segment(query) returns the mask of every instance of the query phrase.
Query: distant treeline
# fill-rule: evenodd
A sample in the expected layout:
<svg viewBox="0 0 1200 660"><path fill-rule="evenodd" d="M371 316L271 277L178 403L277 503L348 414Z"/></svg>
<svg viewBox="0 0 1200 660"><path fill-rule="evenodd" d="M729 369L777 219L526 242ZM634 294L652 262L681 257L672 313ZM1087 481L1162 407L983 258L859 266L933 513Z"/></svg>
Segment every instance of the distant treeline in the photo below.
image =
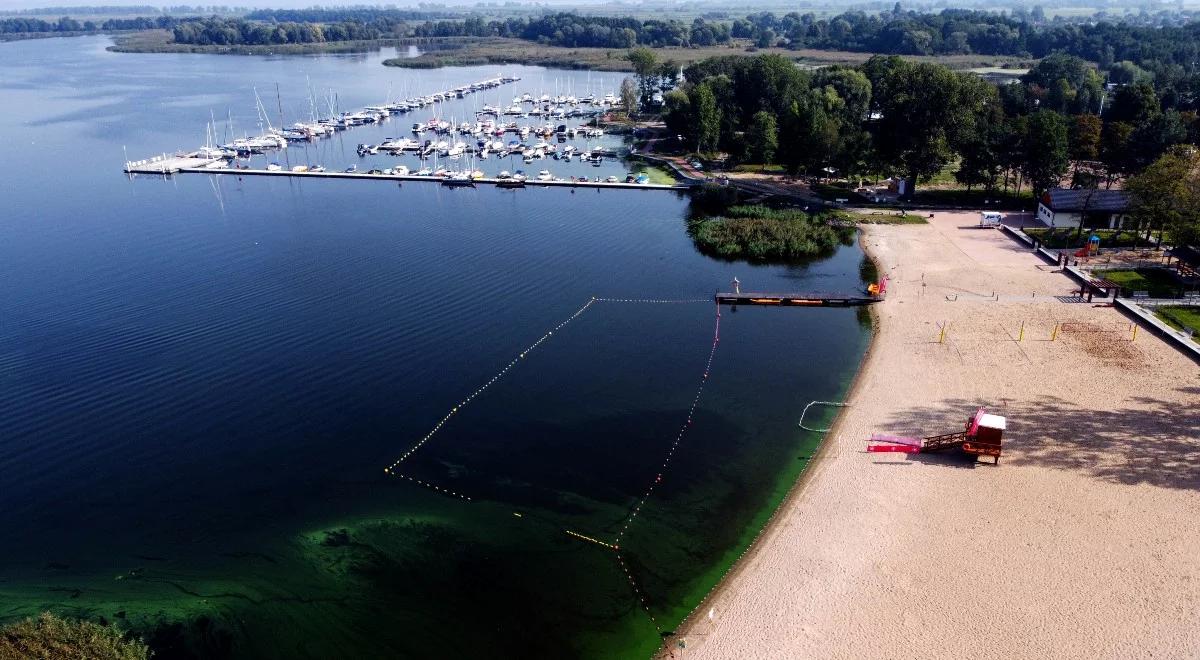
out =
<svg viewBox="0 0 1200 660"><path fill-rule="evenodd" d="M1135 25L1128 21L1112 22L1044 22L1037 13L1008 15L979 11L948 9L936 14L900 11L870 15L857 11L847 12L831 18L820 18L812 14L789 13L781 16L766 12L751 15L732 23L732 37L753 40L762 46L777 45L795 49L808 48L909 55L979 54L1041 58L1053 52L1062 52L1098 62L1104 66L1124 59L1143 65L1156 62L1190 66L1199 55L1200 22L1188 22L1180 26Z"/></svg>
<svg viewBox="0 0 1200 660"><path fill-rule="evenodd" d="M193 6L185 5L162 7L148 5L142 6L62 6L0 11L0 15L11 16L38 16L53 15L68 16L73 14L93 16L114 15L128 16L133 15L198 15L243 14L250 10L246 8L215 5L208 6L200 5Z"/></svg>
<svg viewBox="0 0 1200 660"><path fill-rule="evenodd" d="M158 29L171 29L185 19L168 16L159 16L155 17L142 17L123 19L108 19L99 23L90 20L80 21L67 17L52 21L30 18L12 18L0 19L0 34L43 33L66 33L108 31Z"/></svg>
<svg viewBox="0 0 1200 660"><path fill-rule="evenodd" d="M0 33L42 32L46 33L157 28L173 30L176 43L195 45L263 45L329 42L404 37L510 37L552 46L616 48L647 47L699 47L730 43L734 39L764 47L834 50L906 55L943 55L972 54L1039 59L1053 53L1063 53L1099 63L1102 69L1126 60L1157 76L1192 72L1200 60L1200 20L1183 21L1188 15L1176 13L1145 14L1113 22L1046 20L1040 9L1003 13L948 9L938 13L903 12L898 3L892 10L873 14L853 10L830 18L792 12L780 16L766 11L730 21L699 18L690 21L554 13L540 16L489 19L428 4L412 10L358 7L252 11L244 17L149 17L107 20L101 23L64 18L54 21L20 17L0 19Z"/></svg>
<svg viewBox="0 0 1200 660"><path fill-rule="evenodd" d="M187 19L173 26L175 43L199 45L260 45L372 39L383 37L510 37L556 46L583 47L628 48L638 45L655 46L703 46L730 42L730 30L728 24L707 22L699 18L690 23L671 20L641 20L629 18L583 16L562 13L533 18L515 18L487 21L477 16L458 20L431 20L411 25L399 16L410 11L350 10L306 10L265 12L273 18L313 16L371 16L369 21L349 17L335 22L289 21L279 22L238 18Z"/></svg>
<svg viewBox="0 0 1200 660"><path fill-rule="evenodd" d="M395 28L403 28L404 22L383 18L378 18L368 23L351 20L331 23L250 21L236 18L225 19L215 18L182 21L173 27L173 38L176 43L198 45L266 45L301 44L378 39L385 37L403 36L403 32L397 33Z"/></svg>
<svg viewBox="0 0 1200 660"><path fill-rule="evenodd" d="M381 19L386 19L394 22L403 21L424 21L464 17L461 11L425 9L407 10L379 7L314 7L316 8L290 10L276 9L266 9L250 11L244 17L251 20L282 22L302 22L325 23L352 21L367 23Z"/></svg>
<svg viewBox="0 0 1200 660"><path fill-rule="evenodd" d="M585 16L569 13L558 13L530 19L520 18L486 21L480 18L471 18L461 21L446 21L430 22L414 27L414 36L431 37L457 36L486 37L494 36L519 38L552 46L575 47L628 48L640 45L653 47L674 46L708 46L731 41L729 24L708 22L698 17L691 23L673 20L643 20L619 17Z"/></svg>

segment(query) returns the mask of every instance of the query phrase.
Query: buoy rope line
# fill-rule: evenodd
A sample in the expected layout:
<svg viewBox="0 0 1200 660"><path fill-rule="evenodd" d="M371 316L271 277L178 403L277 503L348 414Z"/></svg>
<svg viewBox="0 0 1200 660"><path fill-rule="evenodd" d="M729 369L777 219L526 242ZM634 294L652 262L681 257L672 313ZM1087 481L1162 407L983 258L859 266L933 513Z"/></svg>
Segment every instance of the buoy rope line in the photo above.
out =
<svg viewBox="0 0 1200 660"><path fill-rule="evenodd" d="M620 553L620 544L633 520L661 482L670 465L676 451L693 422L694 415L710 375L720 337L720 308L718 304L716 311L712 343L698 387L686 417L664 458L655 477L627 516L621 529L612 543L568 529L559 528L568 536L612 551L638 602L657 632L662 633L662 629L649 607L646 596ZM430 440L457 414L527 356L531 352L572 321L579 317L597 302L674 304L685 303L711 303L712 299L657 299L601 298L592 297L588 302L533 343L482 385L452 408L439 420L429 432L384 470L386 474L400 478L442 494L473 502L471 497L398 471L399 467ZM524 518L520 512L514 512L514 518Z"/></svg>
<svg viewBox="0 0 1200 660"><path fill-rule="evenodd" d="M660 635L663 632L656 619L649 608L648 603L643 592L620 554L618 549L615 554L618 563L640 604L652 624Z"/></svg>
<svg viewBox="0 0 1200 660"><path fill-rule="evenodd" d="M708 303L712 302L712 298L676 299L644 299L622 298L595 298L594 300L598 302L642 303L671 304L694 303Z"/></svg>
<svg viewBox="0 0 1200 660"><path fill-rule="evenodd" d="M694 415L710 375L711 369L720 340L719 334L721 314L719 304L716 310L713 338L709 354L694 397L685 419L667 452L654 479L650 483L642 496L633 507L624 522L613 543L614 548L620 549L620 544L634 518L639 514L642 507L661 482L673 458L674 454L693 422Z"/></svg>
<svg viewBox="0 0 1200 660"><path fill-rule="evenodd" d="M641 497L632 508L615 539L611 544L568 530L563 530L570 536L599 545L612 550L618 564L640 606L657 632L661 635L663 631L650 608L646 595L622 556L620 544L633 520L638 514L645 503L661 482L670 465L674 455L692 422L706 383L709 378L716 351L719 344L720 310L718 305L716 312L712 345L695 395L686 417L664 458L657 473Z"/></svg>
<svg viewBox="0 0 1200 660"><path fill-rule="evenodd" d="M493 376L465 398L451 408L434 426L429 432L403 454L392 464L384 469L385 474L405 479L444 494L448 494L470 502L470 497L429 483L398 471L398 468L431 439L457 414L480 395L499 380L530 353L553 335L555 331L560 330L588 310L598 300L593 297L584 305L537 340L522 351Z"/></svg>
<svg viewBox="0 0 1200 660"><path fill-rule="evenodd" d="M814 400L807 404L803 409L798 426L802 429L813 432L821 433L825 433L830 431L832 427L823 429L817 429L804 426L804 419L807 412L812 405L822 405L838 407L849 407L850 403L823 401L816 401Z"/></svg>
<svg viewBox="0 0 1200 660"><path fill-rule="evenodd" d="M431 439L440 432L450 419L460 412L471 402L499 380L530 353L564 327L587 311L592 305L599 302L676 304L683 303L712 302L708 299L601 298L593 297L570 316L548 331L509 362L502 369L447 412L424 437L412 446L393 463L384 469L385 474L406 480L439 493L467 501L473 501L470 496L448 489L399 471L400 466Z"/></svg>

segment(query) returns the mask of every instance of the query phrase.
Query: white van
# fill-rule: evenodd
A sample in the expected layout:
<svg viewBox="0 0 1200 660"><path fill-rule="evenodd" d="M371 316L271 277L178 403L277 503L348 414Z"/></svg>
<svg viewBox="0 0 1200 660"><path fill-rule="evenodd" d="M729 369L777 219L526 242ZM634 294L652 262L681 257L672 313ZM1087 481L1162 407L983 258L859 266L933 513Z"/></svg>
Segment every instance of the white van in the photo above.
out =
<svg viewBox="0 0 1200 660"><path fill-rule="evenodd" d="M981 213L979 226L984 227L997 227L1001 225L1001 212L985 211Z"/></svg>

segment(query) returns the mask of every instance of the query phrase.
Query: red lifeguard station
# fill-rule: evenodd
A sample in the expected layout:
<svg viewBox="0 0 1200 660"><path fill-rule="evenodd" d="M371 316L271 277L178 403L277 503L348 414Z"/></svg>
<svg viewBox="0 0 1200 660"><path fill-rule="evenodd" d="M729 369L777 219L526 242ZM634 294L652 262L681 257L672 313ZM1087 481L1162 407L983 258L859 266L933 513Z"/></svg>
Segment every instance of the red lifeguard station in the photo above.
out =
<svg viewBox="0 0 1200 660"><path fill-rule="evenodd" d="M966 421L964 431L921 438L911 438L877 434L871 435L871 442L884 444L868 444L867 451L875 452L929 453L958 447L964 453L975 456L991 456L997 465L1002 449L1002 438L1006 425L1006 417L987 413L986 408L980 407L972 418Z"/></svg>

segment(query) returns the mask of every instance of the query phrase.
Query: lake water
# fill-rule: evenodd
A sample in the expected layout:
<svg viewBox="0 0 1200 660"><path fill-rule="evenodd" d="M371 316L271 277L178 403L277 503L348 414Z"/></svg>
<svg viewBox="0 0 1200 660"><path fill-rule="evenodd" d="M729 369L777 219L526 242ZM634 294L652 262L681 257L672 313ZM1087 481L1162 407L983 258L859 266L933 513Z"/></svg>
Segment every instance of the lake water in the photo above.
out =
<svg viewBox="0 0 1200 660"><path fill-rule="evenodd" d="M759 290L858 290L862 253L850 245L825 260L789 267L726 263L699 255L684 232L688 200L672 191L460 188L364 181L189 176L129 180L119 172L124 160L201 145L209 118L255 132L254 90L290 118L307 114L309 90L335 90L344 109L465 84L504 72L524 78L499 93L616 91L620 75L499 66L412 72L380 66L384 55L297 57L108 54L104 37L1 43L0 190L0 526L0 621L52 610L133 627L151 638L161 657L646 657L715 583L801 471L819 438L795 426L805 403L842 397L869 340L862 316L851 309L724 309L715 353L713 292L735 277ZM282 156L340 167L359 162L353 145L397 134L428 115L419 111L383 126L360 129ZM595 298L701 300L701 302L596 302L520 358L522 352ZM445 106L464 118L492 94ZM390 475L383 472L436 427L438 431ZM621 546L619 553L568 532Z"/></svg>

